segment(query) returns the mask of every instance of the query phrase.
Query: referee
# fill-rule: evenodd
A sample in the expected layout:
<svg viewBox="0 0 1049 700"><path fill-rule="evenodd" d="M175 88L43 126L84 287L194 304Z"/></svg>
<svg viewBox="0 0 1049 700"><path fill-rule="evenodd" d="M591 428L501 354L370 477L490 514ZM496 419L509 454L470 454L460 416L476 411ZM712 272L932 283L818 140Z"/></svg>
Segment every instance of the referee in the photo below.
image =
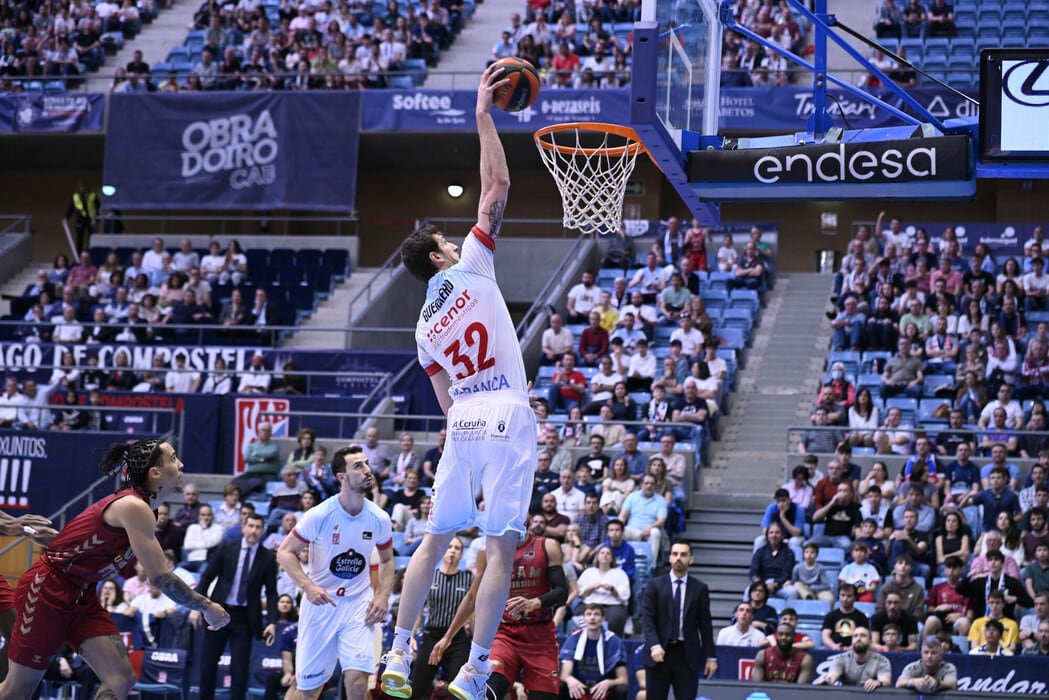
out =
<svg viewBox="0 0 1049 700"><path fill-rule="evenodd" d="M412 673L412 700L422 700L430 698L433 692L433 682L439 667L428 664L430 654L435 645L445 634L452 621L461 602L471 587L473 576L469 571L460 570L459 566L463 553L463 542L455 536L451 541L442 560L440 568L436 571L426 604L428 612L424 631ZM449 680L456 677L461 667L468 659L472 639L464 627L454 637L442 657L445 678Z"/></svg>

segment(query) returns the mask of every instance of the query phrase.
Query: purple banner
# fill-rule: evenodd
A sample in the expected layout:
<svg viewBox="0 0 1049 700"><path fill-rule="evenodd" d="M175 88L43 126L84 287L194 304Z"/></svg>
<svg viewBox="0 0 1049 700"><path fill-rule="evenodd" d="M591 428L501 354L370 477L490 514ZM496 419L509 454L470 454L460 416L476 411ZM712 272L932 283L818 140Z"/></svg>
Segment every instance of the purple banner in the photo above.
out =
<svg viewBox="0 0 1049 700"><path fill-rule="evenodd" d="M105 96L98 94L24 94L12 95L0 95L0 132L29 133L74 133L97 132L102 131Z"/></svg>
<svg viewBox="0 0 1049 700"><path fill-rule="evenodd" d="M376 90L364 92L361 131L475 131L474 109L476 102L476 92L463 90ZM547 125L581 121L607 122L625 124L629 119L629 92L625 89L589 90L566 90L544 89L531 107L516 113L493 110L493 118L500 131L520 131L531 132Z"/></svg>
<svg viewBox="0 0 1049 700"><path fill-rule="evenodd" d="M720 91L719 128L726 131L765 132L804 131L813 112L812 89L804 87L775 87L771 88L725 88ZM850 129L896 126L904 123L882 108L843 91L829 90L828 110L834 119L834 125ZM942 120L978 116L978 107L961 97L941 88L915 88L907 92L934 116ZM899 97L892 92L883 90L871 92L887 103L908 112ZM976 91L974 87L962 90L974 98Z"/></svg>
<svg viewBox="0 0 1049 700"><path fill-rule="evenodd" d="M301 209L315 211L349 212L353 210L357 167L359 114L361 99L358 92L276 93L227 93L152 95L113 95L105 145L104 182L116 190L107 200L107 206L124 210L149 209Z"/></svg>

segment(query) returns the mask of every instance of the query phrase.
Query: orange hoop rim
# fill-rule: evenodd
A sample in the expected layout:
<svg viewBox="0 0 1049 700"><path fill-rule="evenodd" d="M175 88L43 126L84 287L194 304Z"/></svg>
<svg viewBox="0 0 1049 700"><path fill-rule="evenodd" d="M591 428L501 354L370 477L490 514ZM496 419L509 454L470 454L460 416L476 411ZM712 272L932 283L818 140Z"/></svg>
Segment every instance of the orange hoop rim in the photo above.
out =
<svg viewBox="0 0 1049 700"><path fill-rule="evenodd" d="M534 141L540 148L570 156L579 155L590 156L601 154L610 157L634 156L648 151L633 128L616 124L596 122L569 122L560 124L549 125L538 130L534 134ZM544 137L557 133L571 130L613 134L627 139L632 142L623 146L590 148L557 144L552 138L545 141Z"/></svg>

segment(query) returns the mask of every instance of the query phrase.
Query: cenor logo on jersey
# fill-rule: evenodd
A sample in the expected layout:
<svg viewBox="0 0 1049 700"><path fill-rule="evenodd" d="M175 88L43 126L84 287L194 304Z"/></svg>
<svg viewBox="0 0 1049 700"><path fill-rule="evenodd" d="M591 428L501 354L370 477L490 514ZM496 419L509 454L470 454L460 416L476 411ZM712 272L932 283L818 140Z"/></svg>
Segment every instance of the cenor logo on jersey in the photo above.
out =
<svg viewBox="0 0 1049 700"><path fill-rule="evenodd" d="M366 569L366 561L364 556L351 548L351 549L332 558L329 568L332 574L338 578L345 579L352 579Z"/></svg>
<svg viewBox="0 0 1049 700"><path fill-rule="evenodd" d="M448 310L427 329L427 341L433 342L450 327L453 326L458 317L466 311L473 307L477 302L476 298L471 297L469 290L463 290L450 304Z"/></svg>

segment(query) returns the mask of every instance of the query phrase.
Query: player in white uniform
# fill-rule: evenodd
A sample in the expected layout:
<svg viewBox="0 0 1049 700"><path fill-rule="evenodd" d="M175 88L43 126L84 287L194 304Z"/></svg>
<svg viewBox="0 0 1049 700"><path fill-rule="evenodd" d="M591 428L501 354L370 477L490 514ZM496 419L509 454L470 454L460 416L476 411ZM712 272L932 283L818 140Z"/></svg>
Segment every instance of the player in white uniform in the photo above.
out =
<svg viewBox="0 0 1049 700"><path fill-rule="evenodd" d="M278 561L304 593L300 612L296 667L297 699L317 698L334 671L336 660L341 664L348 699L363 700L368 694L368 680L376 666L372 628L386 616L394 575L391 522L388 515L365 496L371 489L375 480L361 447L351 446L337 451L332 460L332 470L340 484L340 492L305 513L277 552ZM378 590L373 594L369 566L373 550L378 550L380 561ZM308 545L309 549L309 572L304 574L298 562L298 553Z"/></svg>
<svg viewBox="0 0 1049 700"><path fill-rule="evenodd" d="M529 404L527 379L515 329L494 275L495 242L501 226L509 184L506 158L491 116L493 92L504 84L498 67L485 70L478 91L476 117L480 143L481 190L477 223L463 242L462 252L435 229L425 228L412 234L402 248L402 260L410 273L429 284L416 331L420 361L429 375L439 401L448 418L448 442L438 468L426 535L412 558L405 577L393 644L382 679L382 690L396 697L411 697L411 668L410 633L429 592L435 567L456 531L475 524L484 531L492 579L486 577L479 591L470 657L447 689L460 700L483 699L491 665L487 657L506 603L516 543L524 532L536 457L536 418ZM486 510L477 512L473 496L481 491Z"/></svg>

